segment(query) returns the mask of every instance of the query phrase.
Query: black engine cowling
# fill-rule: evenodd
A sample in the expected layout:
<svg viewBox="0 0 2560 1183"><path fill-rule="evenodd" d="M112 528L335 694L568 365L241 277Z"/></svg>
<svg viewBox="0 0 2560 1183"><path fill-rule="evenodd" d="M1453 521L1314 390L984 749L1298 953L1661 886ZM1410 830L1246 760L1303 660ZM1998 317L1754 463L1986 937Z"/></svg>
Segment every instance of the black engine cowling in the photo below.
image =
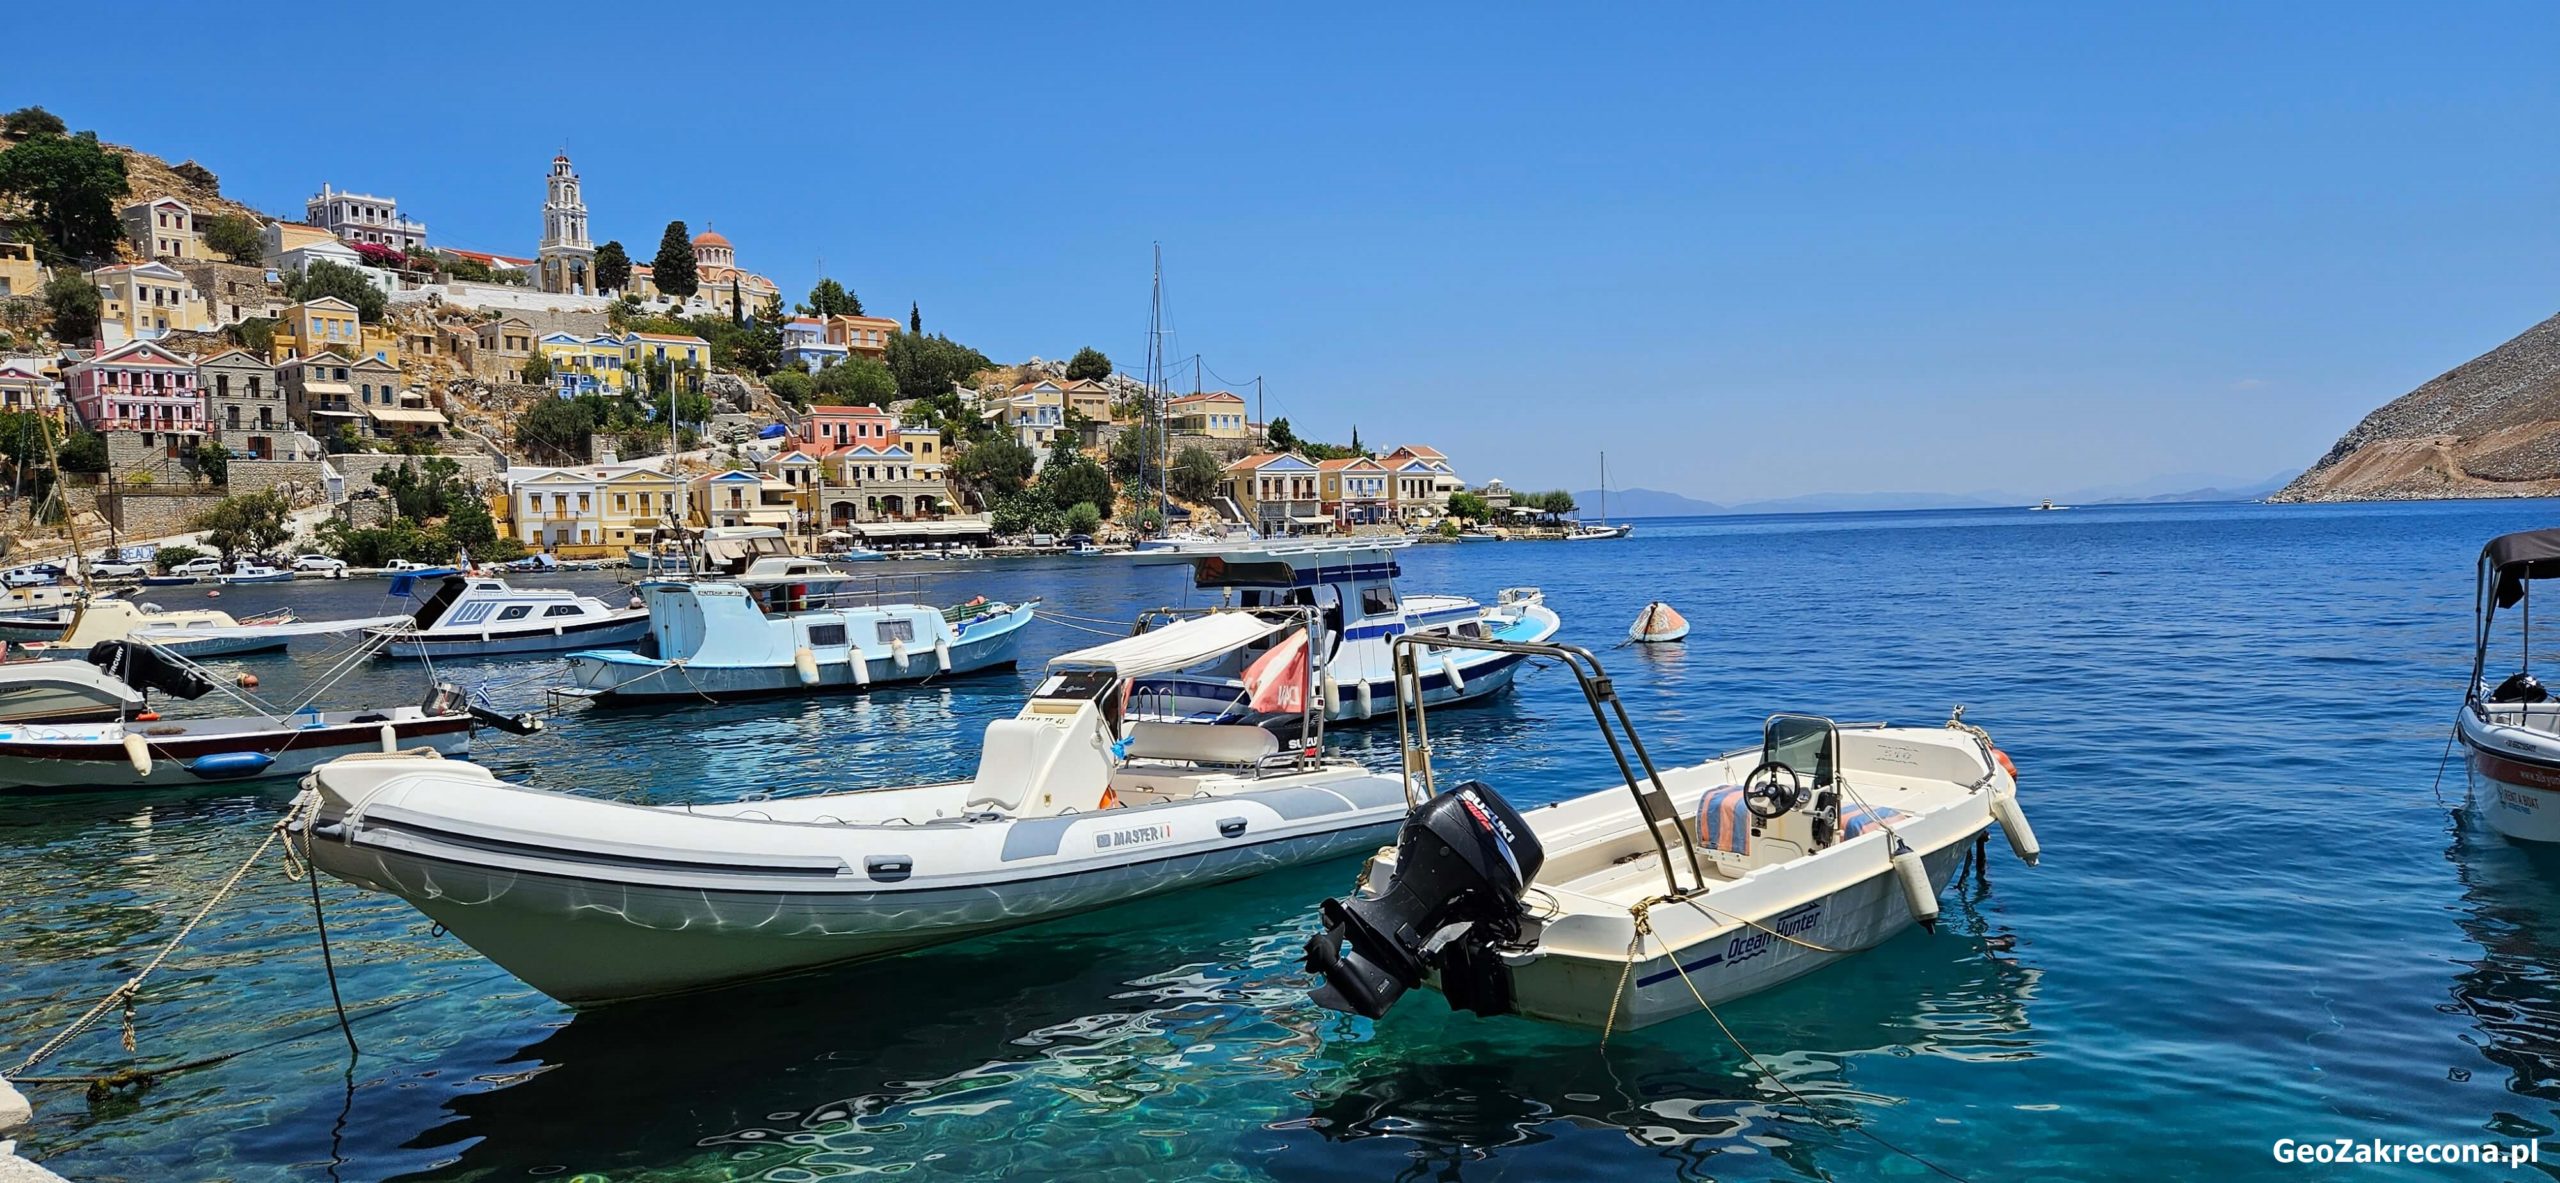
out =
<svg viewBox="0 0 2560 1183"><path fill-rule="evenodd" d="M173 659L148 645L122 640L96 642L87 654L88 662L135 689L148 693L154 690L188 700L196 699L213 689L213 682L201 671Z"/></svg>
<svg viewBox="0 0 2560 1183"><path fill-rule="evenodd" d="M1520 814L1482 782L1469 781L1417 809L1400 828L1392 876L1372 897L1325 900L1321 907L1324 930L1308 941L1306 969L1325 978L1311 996L1322 1007L1378 1018L1429 972L1439 971L1442 990L1453 1008L1491 1015L1511 1010L1508 979L1494 951L1521 935L1521 894L1543 864L1543 847Z"/></svg>

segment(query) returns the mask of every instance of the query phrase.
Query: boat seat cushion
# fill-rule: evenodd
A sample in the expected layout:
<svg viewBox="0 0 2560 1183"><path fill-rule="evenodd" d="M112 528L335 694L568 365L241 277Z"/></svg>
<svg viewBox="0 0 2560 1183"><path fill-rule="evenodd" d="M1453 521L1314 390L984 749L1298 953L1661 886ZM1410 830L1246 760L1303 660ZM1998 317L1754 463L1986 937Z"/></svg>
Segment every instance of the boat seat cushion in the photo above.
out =
<svg viewBox="0 0 2560 1183"><path fill-rule="evenodd" d="M1856 803L1843 805L1840 811L1841 829L1841 841L1852 839L1890 823L1902 820L1906 815L1903 811L1887 807L1877 807Z"/></svg>
<svg viewBox="0 0 2560 1183"><path fill-rule="evenodd" d="M1141 721L1134 724L1127 742L1126 757L1131 760L1178 761L1199 764L1251 766L1278 752L1278 738L1261 726Z"/></svg>
<svg viewBox="0 0 2560 1183"><path fill-rule="evenodd" d="M1737 855L1749 854L1751 815L1747 807L1745 789L1738 785L1724 785L1708 791L1701 800L1696 830L1698 840L1704 847Z"/></svg>

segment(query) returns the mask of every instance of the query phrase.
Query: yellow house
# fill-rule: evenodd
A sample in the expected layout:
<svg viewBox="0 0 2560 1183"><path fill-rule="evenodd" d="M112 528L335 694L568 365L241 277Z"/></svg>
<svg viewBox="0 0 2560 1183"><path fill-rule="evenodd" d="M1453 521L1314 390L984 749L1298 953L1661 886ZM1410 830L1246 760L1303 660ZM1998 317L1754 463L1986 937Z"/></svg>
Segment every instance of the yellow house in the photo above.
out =
<svg viewBox="0 0 2560 1183"><path fill-rule="evenodd" d="M664 362L673 374L707 374L711 369L710 343L696 336L631 332L622 339L623 369L631 373L642 373L646 361Z"/></svg>
<svg viewBox="0 0 2560 1183"><path fill-rule="evenodd" d="M100 344L110 347L135 340L156 340L172 332L206 332L216 328L209 309L186 276L166 264L151 262L103 267L87 274L97 287L102 304L99 331Z"/></svg>
<svg viewBox="0 0 2560 1183"><path fill-rule="evenodd" d="M609 334L587 337L564 331L555 331L536 338L534 351L546 359L551 369L553 386L565 394L623 390L626 379L625 350L622 340Z"/></svg>
<svg viewBox="0 0 2560 1183"><path fill-rule="evenodd" d="M296 356L310 356L326 350L334 350L351 358L367 354L363 330L356 307L343 299L325 296L287 306L282 312L271 345L272 360L279 361Z"/></svg>
<svg viewBox="0 0 2560 1183"><path fill-rule="evenodd" d="M905 450L912 460L911 471L914 478L920 480L942 481L945 475L946 461L942 432L937 426L901 425L897 430L897 446Z"/></svg>
<svg viewBox="0 0 2560 1183"><path fill-rule="evenodd" d="M684 481L663 472L640 466L609 466L601 491L601 534L614 547L645 545L672 520L681 524L688 514L683 501Z"/></svg>
<svg viewBox="0 0 2560 1183"><path fill-rule="evenodd" d="M44 267L37 261L32 244L19 242L0 242L0 297L40 295L47 278Z"/></svg>

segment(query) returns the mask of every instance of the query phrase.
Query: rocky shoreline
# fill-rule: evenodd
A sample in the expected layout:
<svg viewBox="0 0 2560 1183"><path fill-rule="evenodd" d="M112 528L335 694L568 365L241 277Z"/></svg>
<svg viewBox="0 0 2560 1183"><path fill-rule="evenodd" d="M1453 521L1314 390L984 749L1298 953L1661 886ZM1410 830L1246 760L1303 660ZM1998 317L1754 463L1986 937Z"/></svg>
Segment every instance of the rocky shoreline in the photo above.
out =
<svg viewBox="0 0 2560 1183"><path fill-rule="evenodd" d="M2560 316L2554 316L2372 412L2302 475L2268 499L2273 502L2560 497Z"/></svg>

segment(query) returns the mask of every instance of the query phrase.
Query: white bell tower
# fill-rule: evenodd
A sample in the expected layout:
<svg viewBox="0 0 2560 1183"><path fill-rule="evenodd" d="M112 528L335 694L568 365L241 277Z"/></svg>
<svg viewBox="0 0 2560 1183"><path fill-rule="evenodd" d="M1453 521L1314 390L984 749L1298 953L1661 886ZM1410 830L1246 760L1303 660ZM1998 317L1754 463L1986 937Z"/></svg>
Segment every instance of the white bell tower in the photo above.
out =
<svg viewBox="0 0 2560 1183"><path fill-rule="evenodd" d="M540 289L548 293L595 295L593 277L594 251L587 227L587 210L581 194L581 181L564 151L552 160L544 209L544 227L538 250Z"/></svg>

